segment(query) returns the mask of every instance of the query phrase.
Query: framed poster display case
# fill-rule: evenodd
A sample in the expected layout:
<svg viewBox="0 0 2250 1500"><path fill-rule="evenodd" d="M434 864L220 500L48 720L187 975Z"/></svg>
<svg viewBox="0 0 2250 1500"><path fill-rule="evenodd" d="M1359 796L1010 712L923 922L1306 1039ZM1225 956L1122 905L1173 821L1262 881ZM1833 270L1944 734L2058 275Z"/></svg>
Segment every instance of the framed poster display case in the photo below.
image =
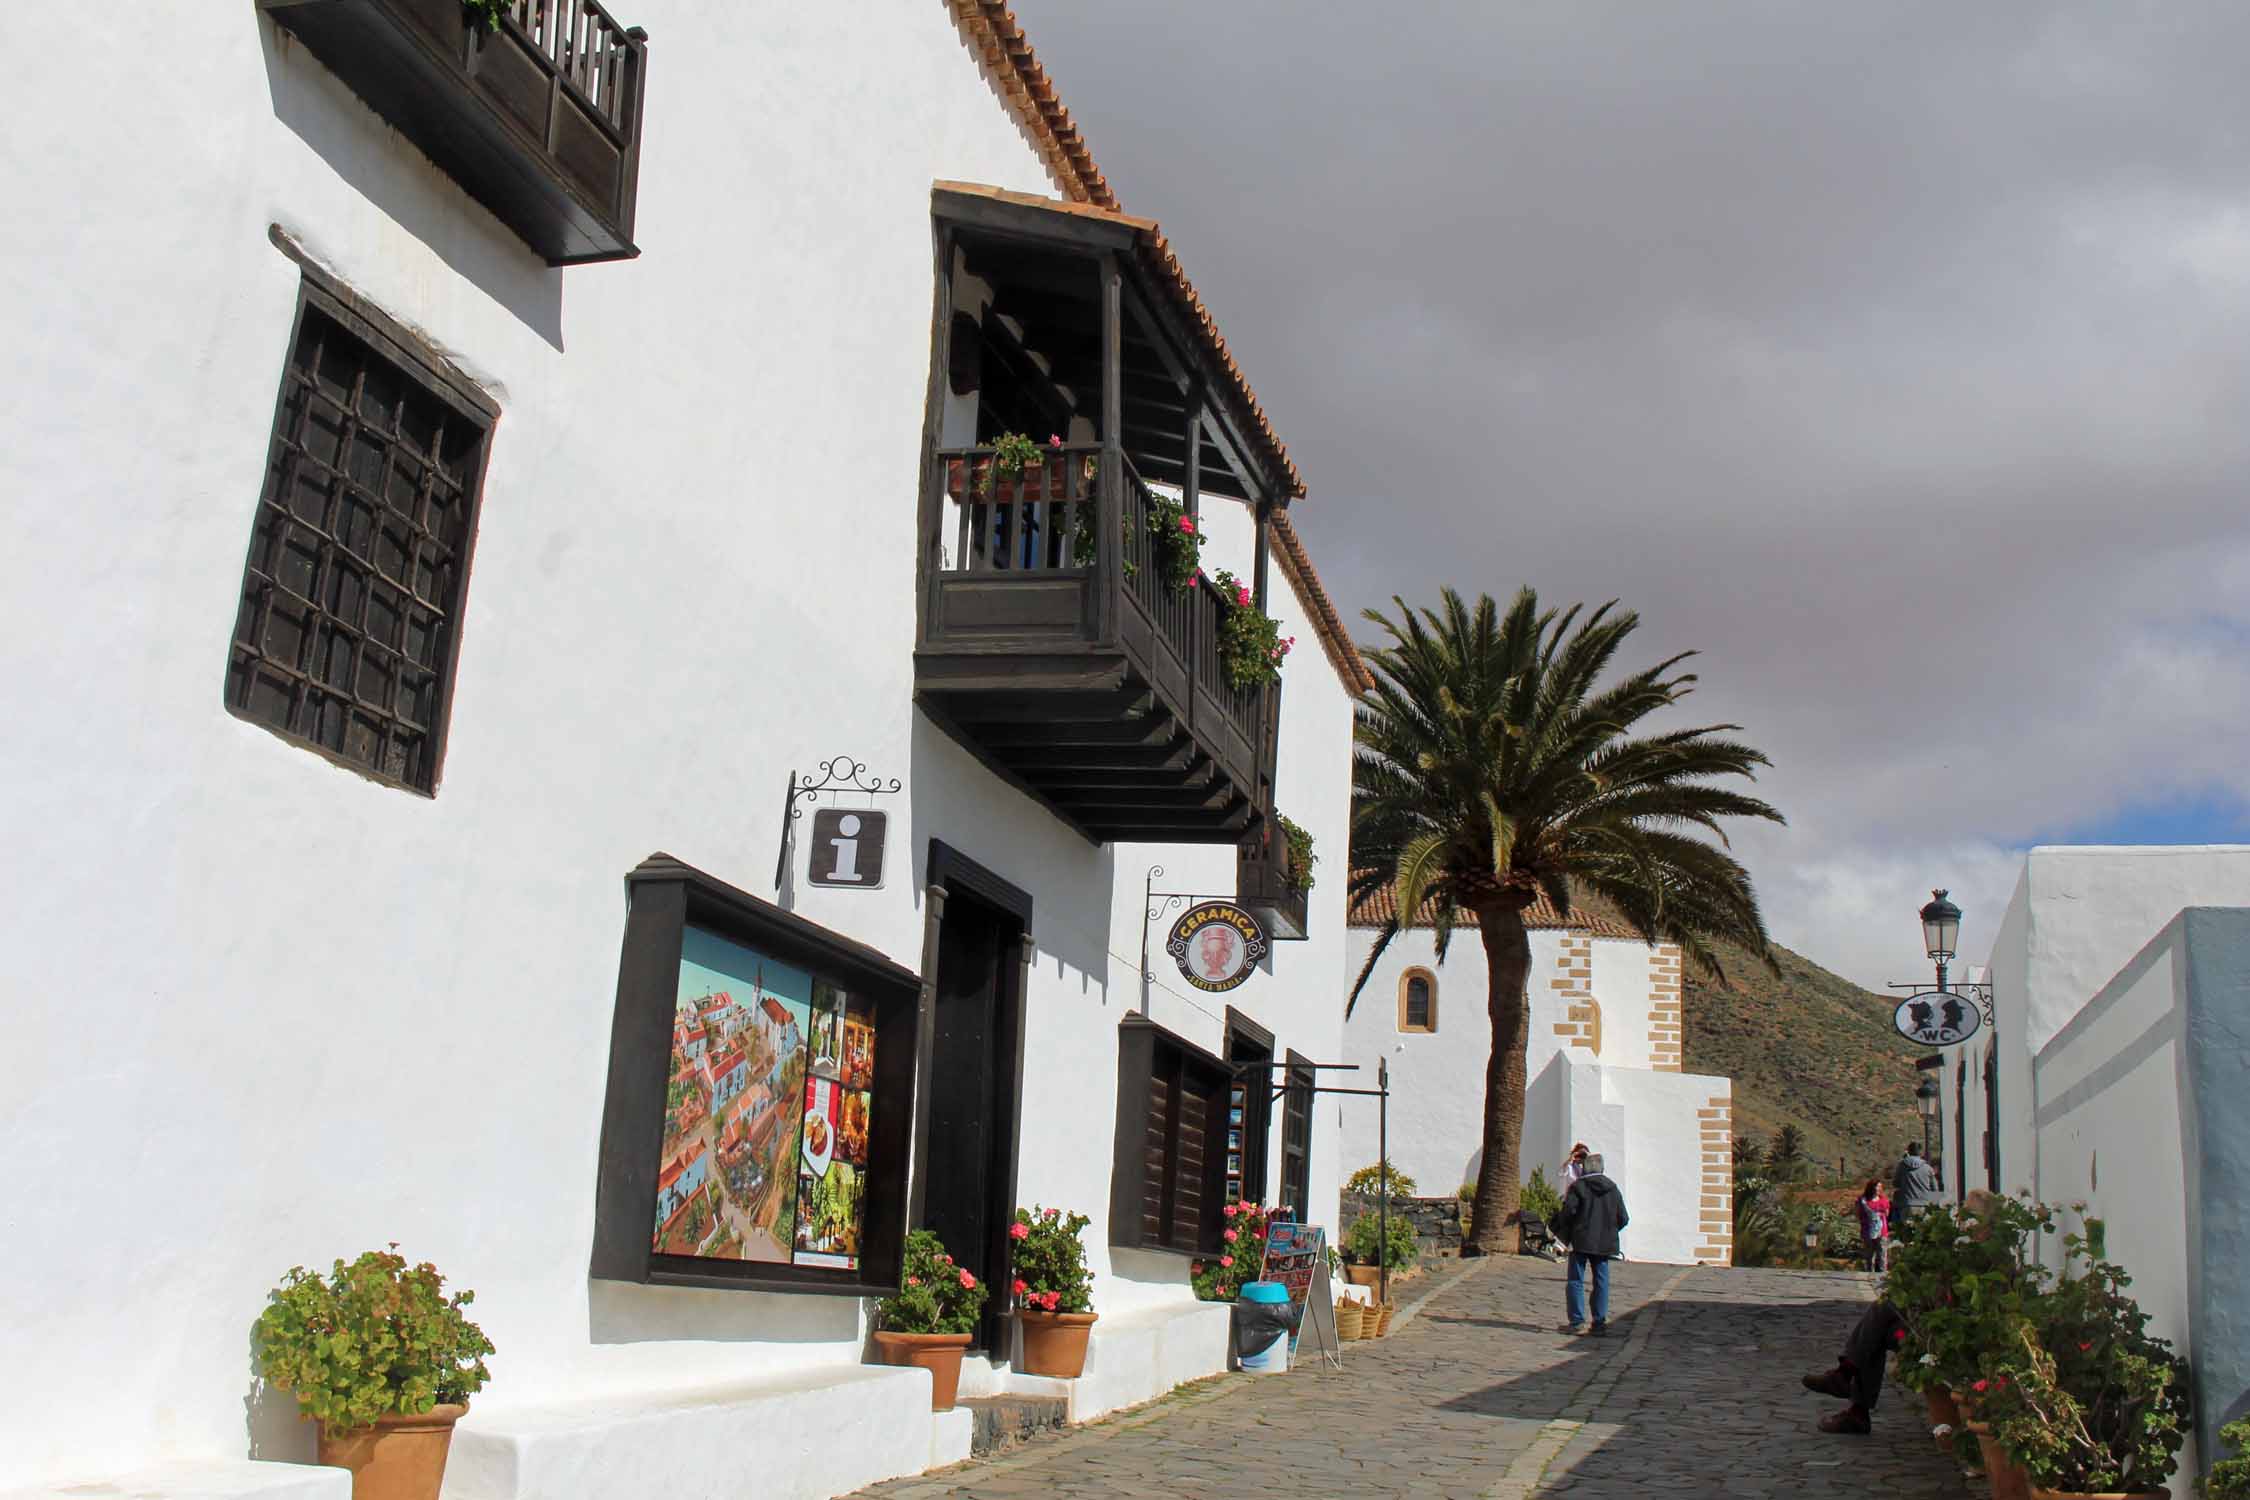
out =
<svg viewBox="0 0 2250 1500"><path fill-rule="evenodd" d="M648 1284L880 1296L898 1289L904 1252L919 976L870 948L732 887L661 853L631 872L600 1148L592 1276Z"/></svg>

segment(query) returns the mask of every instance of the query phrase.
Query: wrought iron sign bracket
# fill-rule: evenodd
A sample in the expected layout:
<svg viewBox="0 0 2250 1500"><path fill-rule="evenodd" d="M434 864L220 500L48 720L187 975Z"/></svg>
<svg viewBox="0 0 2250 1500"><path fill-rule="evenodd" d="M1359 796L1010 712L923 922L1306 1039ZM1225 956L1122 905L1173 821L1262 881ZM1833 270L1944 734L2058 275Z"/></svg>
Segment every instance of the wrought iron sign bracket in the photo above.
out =
<svg viewBox="0 0 2250 1500"><path fill-rule="evenodd" d="M815 764L819 773L790 771L786 785L780 844L774 881L777 892L784 884L794 848L795 825L804 811L800 803L812 802L825 793L829 798L855 793L871 798L901 792L903 785L901 778L868 777L866 763L848 754L840 754Z"/></svg>

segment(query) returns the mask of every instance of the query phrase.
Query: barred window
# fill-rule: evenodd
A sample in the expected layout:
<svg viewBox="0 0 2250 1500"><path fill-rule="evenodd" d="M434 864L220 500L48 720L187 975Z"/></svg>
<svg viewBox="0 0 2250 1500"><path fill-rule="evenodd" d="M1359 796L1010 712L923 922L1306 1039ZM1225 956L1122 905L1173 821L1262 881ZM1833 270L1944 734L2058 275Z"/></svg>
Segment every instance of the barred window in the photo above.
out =
<svg viewBox="0 0 2250 1500"><path fill-rule="evenodd" d="M308 282L283 378L266 476L255 519L226 679L226 704L232 712L375 778L427 793L434 791L453 668L459 613L493 408L436 360L410 351L403 330L389 330Z"/></svg>

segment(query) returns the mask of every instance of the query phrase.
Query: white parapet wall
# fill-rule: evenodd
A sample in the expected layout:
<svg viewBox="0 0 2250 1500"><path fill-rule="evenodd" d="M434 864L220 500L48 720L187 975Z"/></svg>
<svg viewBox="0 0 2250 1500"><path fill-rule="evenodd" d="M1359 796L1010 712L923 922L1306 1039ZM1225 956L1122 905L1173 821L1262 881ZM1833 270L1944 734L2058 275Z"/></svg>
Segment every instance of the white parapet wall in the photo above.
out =
<svg viewBox="0 0 2250 1500"><path fill-rule="evenodd" d="M1679 1264L1731 1264L1732 1189L1731 1166L1731 1079L1579 1062L1569 1053L1556 1053L1528 1088L1524 1140L1525 1162L1554 1161L1580 1140L1603 1157L1605 1170L1622 1191L1632 1223L1624 1236L1624 1250L1632 1260Z"/></svg>
<svg viewBox="0 0 2250 1500"><path fill-rule="evenodd" d="M817 1500L968 1457L967 1413L932 1413L930 1373L914 1368L856 1367L825 1372L820 1378L747 1382L631 1400L614 1398L518 1408L488 1417L472 1411L457 1430L443 1500L631 1500L741 1493L777 1500ZM775 1434L820 1434L820 1441L775 1441Z"/></svg>
<svg viewBox="0 0 2250 1500"><path fill-rule="evenodd" d="M352 1476L343 1469L279 1462L211 1460L177 1462L150 1467L117 1478L58 1486L39 1486L1 1491L0 1500L352 1500Z"/></svg>

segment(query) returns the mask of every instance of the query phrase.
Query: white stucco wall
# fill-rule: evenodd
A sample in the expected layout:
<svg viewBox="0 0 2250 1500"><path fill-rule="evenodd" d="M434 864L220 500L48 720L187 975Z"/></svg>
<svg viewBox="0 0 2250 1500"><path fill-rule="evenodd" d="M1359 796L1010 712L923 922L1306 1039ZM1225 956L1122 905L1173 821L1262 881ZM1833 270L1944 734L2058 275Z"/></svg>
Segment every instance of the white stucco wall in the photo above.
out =
<svg viewBox="0 0 2250 1500"><path fill-rule="evenodd" d="M770 892L782 776L844 751L901 778L891 879L880 892L801 891L797 910L918 967L925 849L941 837L1036 896L1021 1194L1087 1208L1105 1308L1186 1296L1182 1264L1112 1268L1102 1228L1114 1117L1115 1024L1133 998L1138 921L1121 926L1112 875L1137 903L1144 851L1095 850L975 763L912 709L914 506L929 355L930 182L943 176L1044 193L1048 180L935 3L907 0L817 10L638 0L622 18L653 36L635 263L549 270L250 6L117 9L83 17L75 45L106 66L38 68L17 79L6 160L20 196L55 210L0 253L10 347L0 404L26 415L0 453L19 583L0 594L0 683L23 712L0 741L1 934L10 954L0 1146L21 1212L0 1225L0 1315L13 1355L0 1379L0 1486L126 1470L152 1458L310 1453L289 1403L252 1394L245 1331L280 1272L395 1240L479 1292L476 1315L500 1348L480 1412L858 1362L863 1309L851 1300L590 1283L585 1270L627 870L659 849L756 893ZM277 222L368 300L445 350L501 402L466 600L446 763L434 800L371 784L224 712L219 690L300 274L266 239ZM1341 858L1349 709L1301 620L1302 642L1285 697L1283 805ZM1287 1048L1333 1054L1343 944L1337 882L1313 897L1322 933L1237 994ZM1315 1131L1315 1177L1333 1195L1336 1135Z"/></svg>
<svg viewBox="0 0 2250 1500"><path fill-rule="evenodd" d="M2151 1317L2150 1333L2171 1340L2182 1355L2192 1356L2189 1286L2195 1251L2186 1232L2189 1179L2184 1156L2180 1045L2186 979L2181 928L2167 927L2049 1043L2037 1059L2039 1197L2053 1205L2085 1204L2085 1215L2105 1222L2107 1255L2130 1269L2133 1296ZM2186 1477L2196 1472L2192 1443L2173 1493L2187 1497ZM2044 1241L2042 1259L2053 1268L2061 1265L2060 1246ZM2082 1216L2066 1211L2066 1224L2083 1228Z"/></svg>
<svg viewBox="0 0 2250 1500"><path fill-rule="evenodd" d="M2032 1059L2183 906L2250 904L2250 846L2039 846L2027 852L2024 872L1995 932L1989 960L1999 1052L2002 1185L2011 1192L2032 1187L2039 1171L2032 1106ZM1971 1043L1966 1142L1955 1140L1954 1050L1948 1053L1942 1082L1949 1193L1954 1185L1953 1162L1967 1163L1971 1187L1984 1184L1981 1144L1984 1109L1978 1045Z"/></svg>
<svg viewBox="0 0 2250 1500"><path fill-rule="evenodd" d="M1389 1123L1390 1160L1426 1195L1440 1195L1472 1180L1480 1153L1484 1077L1491 1046L1483 949L1475 929L1458 930L1443 965L1436 961L1434 935L1424 928L1399 933L1378 961L1343 1029L1344 1061L1358 1065L1354 1086L1374 1087L1377 1059L1388 1057L1392 1095ZM1526 1079L1535 1079L1561 1045L1554 1032L1563 1007L1538 978L1553 972L1561 935L1543 929L1530 934L1534 962ZM1398 995L1401 976L1410 968L1428 969L1436 978L1437 1030L1429 1034L1398 1030ZM1346 1101L1341 1116L1344 1170L1347 1174L1377 1161L1378 1124L1373 1101ZM1374 940L1372 929L1353 928L1347 972L1356 976ZM1528 1123L1524 1174L1542 1160L1531 1155ZM1559 1160L1545 1162L1552 1179Z"/></svg>
<svg viewBox="0 0 2250 1500"><path fill-rule="evenodd" d="M1565 932L1539 928L1530 934L1532 951L1523 1176L1541 1166L1556 1183L1569 1146L1581 1140L1604 1155L1637 1221L1627 1247L1635 1259L1689 1263L1705 1243L1703 1114L1717 1098L1731 1102L1731 1081L1648 1068L1652 978L1649 946L1633 940L1593 937L1590 984L1603 1014L1599 1055L1557 1033L1567 1023L1571 992L1557 990ZM1427 1195L1441 1194L1473 1179L1480 1152L1485 1069L1491 1048L1483 948L1474 929L1459 931L1442 966L1436 962L1434 934L1418 928L1397 935L1374 966L1344 1032L1345 1055L1369 1081L1378 1058L1389 1059L1392 1096L1389 1129L1391 1159ZM1401 976L1414 967L1432 971L1438 986L1436 1033L1400 1032L1397 999ZM1370 1110L1346 1116L1343 1164L1348 1172L1377 1160L1377 1122ZM1354 928L1350 972L1364 964L1376 934Z"/></svg>

